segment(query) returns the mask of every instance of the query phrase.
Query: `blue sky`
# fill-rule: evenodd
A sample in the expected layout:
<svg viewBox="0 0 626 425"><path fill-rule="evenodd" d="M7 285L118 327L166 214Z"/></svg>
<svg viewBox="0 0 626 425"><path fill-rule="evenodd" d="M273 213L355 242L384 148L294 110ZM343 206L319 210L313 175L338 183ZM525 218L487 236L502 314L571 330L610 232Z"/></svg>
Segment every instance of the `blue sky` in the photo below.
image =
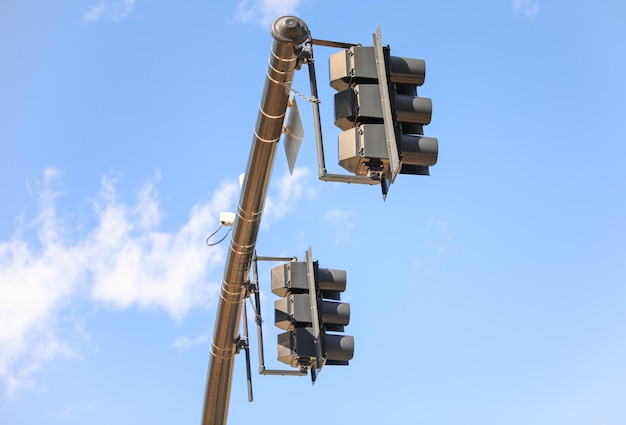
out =
<svg viewBox="0 0 626 425"><path fill-rule="evenodd" d="M303 257L309 245L321 266L348 270L348 288L344 297L352 306L351 324L345 330L355 337L355 356L349 367L326 367L313 387L308 378L260 376L253 356L254 403L247 403L244 355L237 356L228 423L317 424L323 411L328 423L513 424L626 424L626 198L626 112L625 5L619 1L575 2L540 0L404 2L249 0L237 2L126 0L70 0L59 2L3 0L0 4L0 418L1 424L200 423L208 358L227 244L207 247L204 239L218 227L219 212L236 210L239 174L245 170L271 45L269 23L282 14L296 14L308 24L314 38L369 44L378 25L393 55L426 59L427 75L419 94L433 99L433 118L425 133L439 139L439 161L428 177L400 175L383 203L379 188L318 181L311 111L306 101L299 102L306 135L293 177L279 147L257 245L258 255ZM336 164L337 128L332 125L332 90L327 83L327 58L335 49L315 47L328 171L342 172ZM272 309L268 263L260 267L267 366L276 369ZM304 69L295 74L294 87L303 94L310 94Z"/></svg>

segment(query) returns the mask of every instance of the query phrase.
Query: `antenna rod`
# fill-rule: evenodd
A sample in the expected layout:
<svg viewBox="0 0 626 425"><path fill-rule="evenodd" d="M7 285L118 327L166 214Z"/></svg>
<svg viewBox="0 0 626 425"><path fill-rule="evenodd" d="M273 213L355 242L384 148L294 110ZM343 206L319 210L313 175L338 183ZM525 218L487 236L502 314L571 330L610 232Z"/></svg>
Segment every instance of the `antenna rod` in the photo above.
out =
<svg viewBox="0 0 626 425"><path fill-rule="evenodd" d="M276 147L281 136L293 74L297 67L302 45L309 36L309 29L303 21L293 16L285 16L274 21L270 30L274 40L267 70L267 74L251 148L232 233L222 284L210 353L202 421L202 425L226 425L233 374L234 359L237 349L237 342L239 323L251 263L270 178Z"/></svg>

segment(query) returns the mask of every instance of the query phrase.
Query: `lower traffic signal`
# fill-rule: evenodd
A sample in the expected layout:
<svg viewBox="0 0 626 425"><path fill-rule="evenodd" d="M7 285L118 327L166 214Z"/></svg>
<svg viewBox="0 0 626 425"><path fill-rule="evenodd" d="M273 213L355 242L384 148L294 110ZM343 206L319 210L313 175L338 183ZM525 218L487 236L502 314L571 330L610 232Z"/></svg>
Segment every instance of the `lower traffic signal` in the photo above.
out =
<svg viewBox="0 0 626 425"><path fill-rule="evenodd" d="M305 261L293 261L273 268L271 273L272 277L272 292L282 298L275 301L275 325L286 331L278 335L278 360L293 367L311 369L313 381L324 365L347 365L354 352L354 337L338 333L344 331L344 326L349 324L350 316L350 304L340 301L340 293L346 289L346 272L342 270L319 268L318 263L312 261L311 250L308 249Z"/></svg>

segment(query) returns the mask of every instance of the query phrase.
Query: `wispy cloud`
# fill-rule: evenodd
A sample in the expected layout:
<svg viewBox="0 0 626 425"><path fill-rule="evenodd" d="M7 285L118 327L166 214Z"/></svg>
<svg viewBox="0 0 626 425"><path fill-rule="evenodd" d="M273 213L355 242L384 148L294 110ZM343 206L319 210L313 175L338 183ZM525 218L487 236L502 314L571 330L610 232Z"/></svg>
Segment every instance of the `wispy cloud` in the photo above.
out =
<svg viewBox="0 0 626 425"><path fill-rule="evenodd" d="M81 297L120 309L135 306L142 309L162 309L178 320L192 307L206 305L214 298L219 286L207 280L210 273L224 259L221 247L208 248L204 243L206 235L216 226L219 212L230 207L239 189L237 182L224 183L208 202L198 204L192 208L187 222L177 230L170 232L158 231L161 213L154 181L149 182L139 191L136 201L131 204L119 201L114 179L105 178L94 206L95 225L90 229L73 228L58 216L57 202L63 191L58 190L60 176L57 170L47 169L37 191L40 206L37 217L30 223L23 224L9 241L0 242L0 378L5 381L8 394L12 395L22 388L33 387L33 375L52 358L77 356L62 335L68 333L57 325L63 309ZM37 235L30 239L25 235L32 227Z"/></svg>
<svg viewBox="0 0 626 425"><path fill-rule="evenodd" d="M520 16L528 19L532 19L538 14L540 7L539 2L534 0L513 0L513 12L515 16Z"/></svg>
<svg viewBox="0 0 626 425"><path fill-rule="evenodd" d="M188 336L179 337L172 343L172 347L179 351L184 351L198 345L203 345L209 342L209 335L201 335L194 338L186 337Z"/></svg>
<svg viewBox="0 0 626 425"><path fill-rule="evenodd" d="M431 243L438 253L442 255L445 255L457 252L458 248L453 236L453 232L451 230L449 221L444 219L429 219L427 224L430 228L435 230Z"/></svg>
<svg viewBox="0 0 626 425"><path fill-rule="evenodd" d="M238 4L235 19L242 22L254 22L263 25L268 25L277 18L286 15L291 15L295 13L300 0L241 0Z"/></svg>
<svg viewBox="0 0 626 425"><path fill-rule="evenodd" d="M136 0L101 0L98 4L90 8L84 15L84 20L92 22L107 19L117 22L127 18L131 15Z"/></svg>
<svg viewBox="0 0 626 425"><path fill-rule="evenodd" d="M331 209L325 214L324 219L334 224L338 230L334 232L335 236L335 242L339 242L348 238L354 228L352 221L352 212L350 211L335 209Z"/></svg>
<svg viewBox="0 0 626 425"><path fill-rule="evenodd" d="M272 196L267 199L265 205L264 218L270 221L276 220L284 216L291 211L295 203L303 198L308 199L313 199L317 195L314 189L310 184L308 168L299 168L295 167L292 175L287 171L272 184L275 190L271 193L277 192L277 197Z"/></svg>

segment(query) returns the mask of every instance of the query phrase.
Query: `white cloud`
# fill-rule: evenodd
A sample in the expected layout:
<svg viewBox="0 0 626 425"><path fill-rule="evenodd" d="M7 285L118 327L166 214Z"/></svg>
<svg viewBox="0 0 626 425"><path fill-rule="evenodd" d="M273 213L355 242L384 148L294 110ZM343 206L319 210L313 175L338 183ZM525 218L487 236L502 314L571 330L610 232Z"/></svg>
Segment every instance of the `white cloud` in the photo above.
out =
<svg viewBox="0 0 626 425"><path fill-rule="evenodd" d="M244 22L255 22L264 25L269 25L276 19L285 15L293 15L295 12L300 0L241 0L237 7L237 12L235 16L236 20Z"/></svg>
<svg viewBox="0 0 626 425"><path fill-rule="evenodd" d="M59 194L51 189L53 181L59 173L49 168L44 174L44 183L38 194L40 202L40 211L36 221L39 239L42 249L38 250L30 246L26 241L16 238L7 243L0 243L0 376L6 378L8 391L11 395L20 388L31 386L31 375L40 368L41 362L59 353L67 353L71 351L55 337L54 314L60 308L67 297L76 290L77 280L81 273L80 263L82 254L65 246L60 238L54 204ZM27 352L31 358L29 362L20 357Z"/></svg>
<svg viewBox="0 0 626 425"><path fill-rule="evenodd" d="M96 222L91 229L83 230L75 242L69 237L82 230L68 225L57 217L57 201L62 191L52 190L59 182L59 172L47 168L37 194L40 203L38 215L34 222L22 225L11 240L0 243L0 378L5 380L9 396L22 388L34 386L32 376L48 361L54 357L76 355L62 337L58 320L64 308L81 296L118 308L135 307L166 310L173 318L181 318L191 307L207 305L215 296L220 286L206 281L213 266L221 265L224 253L221 247L207 247L203 241L216 225L219 212L230 207L239 189L236 182L223 183L209 202L198 204L192 208L188 221L176 231L166 232L158 230L161 213L154 181L147 183L140 191L134 204L130 205L117 199L115 181L104 179L101 192L94 204ZM29 226L34 226L37 234L34 242L24 235Z"/></svg>
<svg viewBox="0 0 626 425"><path fill-rule="evenodd" d="M99 4L91 8L85 13L84 18L85 21L98 21L102 19L109 19L116 22L120 21L128 17L132 12L135 4L135 0L101 0Z"/></svg>
<svg viewBox="0 0 626 425"><path fill-rule="evenodd" d="M97 203L98 227L89 235L86 244L93 257L97 256L99 260L87 267L93 278L91 293L93 298L119 308L124 308L134 305L144 308L161 308L169 312L173 317L181 318L192 306L205 303L217 289L204 284L203 279L207 272L207 265L216 265L222 261L222 252L219 248L208 249L203 242L210 230L215 227L220 210L226 208L238 189L234 182L222 186L209 204L197 205L192 209L188 222L175 233L160 232L156 230L160 213L153 185L148 185L139 194L136 206L130 207L118 202L108 189L105 197ZM110 187L110 183L105 183L105 187Z"/></svg>
<svg viewBox="0 0 626 425"><path fill-rule="evenodd" d="M532 0L513 0L513 11L515 16L521 16L525 18L532 19L538 14L540 6L538 1Z"/></svg>

